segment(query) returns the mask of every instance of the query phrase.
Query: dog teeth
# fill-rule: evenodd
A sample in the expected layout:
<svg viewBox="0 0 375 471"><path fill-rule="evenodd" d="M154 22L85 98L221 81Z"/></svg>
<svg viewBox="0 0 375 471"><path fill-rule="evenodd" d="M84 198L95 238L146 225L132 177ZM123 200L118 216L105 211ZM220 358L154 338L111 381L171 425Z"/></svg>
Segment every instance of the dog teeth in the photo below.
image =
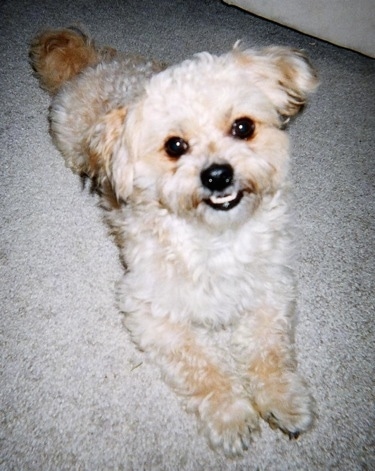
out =
<svg viewBox="0 0 375 471"><path fill-rule="evenodd" d="M214 204L222 204L227 203L232 201L237 198L237 193L235 192L231 194L226 196L220 197L211 196L210 199L210 201Z"/></svg>

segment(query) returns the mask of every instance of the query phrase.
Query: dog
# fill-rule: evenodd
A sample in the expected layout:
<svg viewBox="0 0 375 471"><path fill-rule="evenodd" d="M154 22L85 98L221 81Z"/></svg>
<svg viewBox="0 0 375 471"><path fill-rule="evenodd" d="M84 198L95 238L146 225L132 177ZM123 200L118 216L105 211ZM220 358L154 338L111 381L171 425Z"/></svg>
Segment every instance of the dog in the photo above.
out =
<svg viewBox="0 0 375 471"><path fill-rule="evenodd" d="M285 47L247 49L237 42L230 52L219 55L203 52L172 66L119 52L109 47L100 47L79 27L43 31L32 40L30 51L31 64L42 87L53 96L49 114L51 134L67 165L75 172L90 179L100 196L106 219L119 247L125 270L117 300L132 339L160 368L165 380L179 396L185 408L195 413L210 445L230 456L242 454L249 446L261 418L293 439L310 428L314 420L314 402L305 383L298 374L293 336L296 298L295 278L293 272L293 239L287 201L289 152L286 122L301 110L318 83L316 72L303 52Z"/></svg>

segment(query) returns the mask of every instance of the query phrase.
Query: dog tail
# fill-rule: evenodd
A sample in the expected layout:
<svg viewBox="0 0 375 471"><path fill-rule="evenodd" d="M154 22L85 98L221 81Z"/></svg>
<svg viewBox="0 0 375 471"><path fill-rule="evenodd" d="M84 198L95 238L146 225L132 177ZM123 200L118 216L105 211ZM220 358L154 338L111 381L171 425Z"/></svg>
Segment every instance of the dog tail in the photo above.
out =
<svg viewBox="0 0 375 471"><path fill-rule="evenodd" d="M31 64L39 80L41 87L54 96L63 84L71 79L87 67L92 66L104 60L108 60L112 58L116 55L116 49L108 48L97 49L93 41L78 27L73 26L66 28L43 31L32 40L29 55Z"/></svg>

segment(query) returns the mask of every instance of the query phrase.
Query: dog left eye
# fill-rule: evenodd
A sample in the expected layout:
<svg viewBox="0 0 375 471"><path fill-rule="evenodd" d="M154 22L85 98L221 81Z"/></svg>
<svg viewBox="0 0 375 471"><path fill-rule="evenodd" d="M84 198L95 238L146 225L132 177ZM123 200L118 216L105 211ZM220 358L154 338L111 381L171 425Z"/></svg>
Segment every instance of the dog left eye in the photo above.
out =
<svg viewBox="0 0 375 471"><path fill-rule="evenodd" d="M178 158L187 152L189 147L188 143L183 139L179 137L171 137L165 142L164 147L166 152L169 156L174 158Z"/></svg>
<svg viewBox="0 0 375 471"><path fill-rule="evenodd" d="M232 136L233 136L240 139L249 139L254 134L255 128L255 124L253 120L249 118L245 117L243 117L234 121L231 128L231 132Z"/></svg>

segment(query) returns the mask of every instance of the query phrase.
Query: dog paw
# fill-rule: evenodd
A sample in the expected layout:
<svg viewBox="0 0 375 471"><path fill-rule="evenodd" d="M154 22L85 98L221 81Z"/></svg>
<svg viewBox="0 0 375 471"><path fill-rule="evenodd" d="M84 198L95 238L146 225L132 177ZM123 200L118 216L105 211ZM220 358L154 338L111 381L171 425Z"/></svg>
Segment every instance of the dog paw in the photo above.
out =
<svg viewBox="0 0 375 471"><path fill-rule="evenodd" d="M204 430L208 438L211 447L215 449L222 449L227 456L235 456L242 455L250 446L252 434L259 430L258 419L259 415L254 409L249 401L242 398L227 396L217 397L214 393L202 402L199 408L199 413L204 425Z"/></svg>
<svg viewBox="0 0 375 471"><path fill-rule="evenodd" d="M266 385L257 397L257 404L261 415L269 424L274 429L278 428L292 439L297 439L301 433L305 432L311 427L313 420L313 400L301 379L296 374L292 373L285 377L280 378Z"/></svg>

